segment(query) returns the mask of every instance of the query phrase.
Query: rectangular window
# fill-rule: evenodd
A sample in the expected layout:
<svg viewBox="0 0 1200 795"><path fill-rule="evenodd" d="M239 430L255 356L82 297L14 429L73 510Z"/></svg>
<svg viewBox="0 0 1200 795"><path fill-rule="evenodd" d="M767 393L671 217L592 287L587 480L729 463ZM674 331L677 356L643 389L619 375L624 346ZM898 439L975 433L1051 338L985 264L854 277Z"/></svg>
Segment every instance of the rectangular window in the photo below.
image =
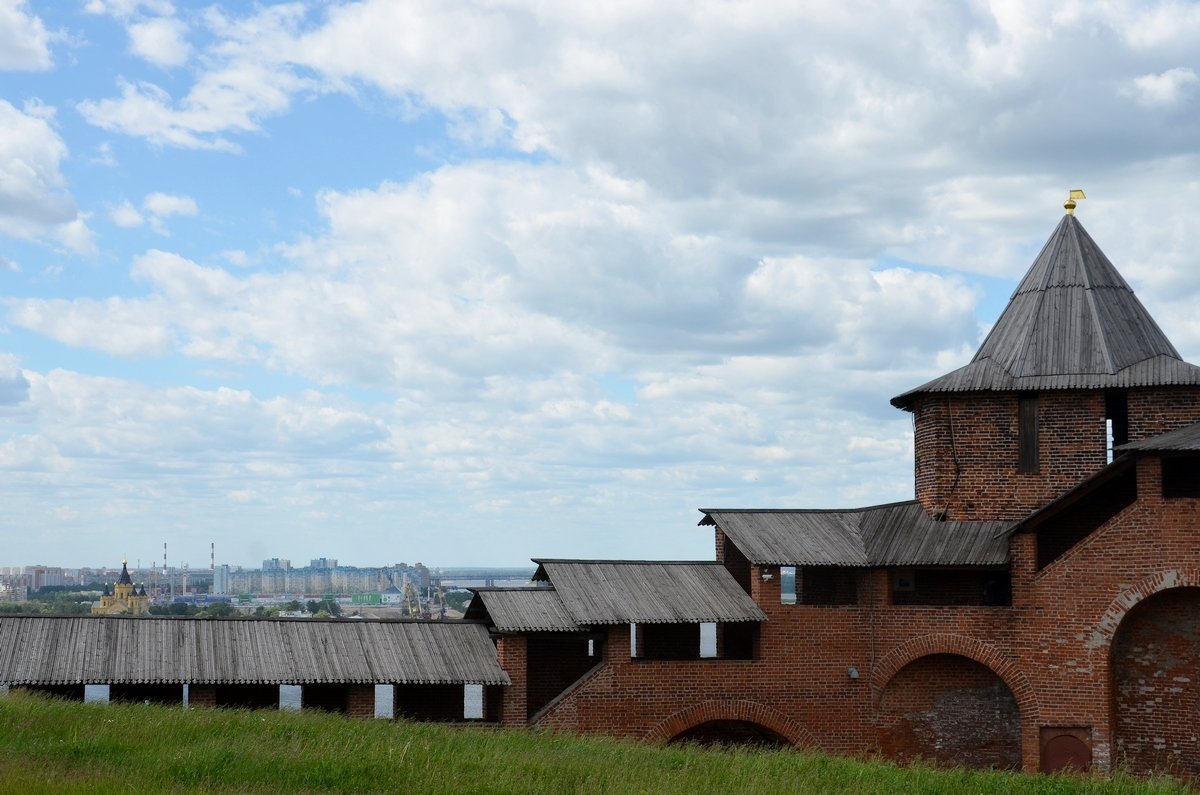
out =
<svg viewBox="0 0 1200 795"><path fill-rule="evenodd" d="M84 689L84 702L91 702L108 703L110 699L110 689L108 684L85 684Z"/></svg>
<svg viewBox="0 0 1200 795"><path fill-rule="evenodd" d="M780 589L781 603L786 604L795 604L797 600L797 592L796 583L797 568L794 566L780 566Z"/></svg>
<svg viewBox="0 0 1200 795"><path fill-rule="evenodd" d="M1114 457L1114 448L1125 444L1129 441L1128 426L1128 404L1126 391L1120 390L1110 390L1105 393L1105 412L1107 436L1107 462L1111 463Z"/></svg>
<svg viewBox="0 0 1200 795"><path fill-rule="evenodd" d="M482 720L484 716L484 711L483 686L480 684L464 684L464 706L463 717L467 720Z"/></svg>
<svg viewBox="0 0 1200 795"><path fill-rule="evenodd" d="M279 709L285 711L299 711L302 707L302 685L296 685L284 684L279 686Z"/></svg>
<svg viewBox="0 0 1200 795"><path fill-rule="evenodd" d="M630 623L630 658L638 658L641 653L640 645L641 633L639 625L635 623Z"/></svg>
<svg viewBox="0 0 1200 795"><path fill-rule="evenodd" d="M1019 396L1018 439L1019 454L1018 471L1023 474L1037 473L1039 469L1038 420L1038 396L1034 394L1024 394Z"/></svg>
<svg viewBox="0 0 1200 795"><path fill-rule="evenodd" d="M700 640L699 655L701 659L710 658L715 658L717 655L717 623L700 623Z"/></svg>

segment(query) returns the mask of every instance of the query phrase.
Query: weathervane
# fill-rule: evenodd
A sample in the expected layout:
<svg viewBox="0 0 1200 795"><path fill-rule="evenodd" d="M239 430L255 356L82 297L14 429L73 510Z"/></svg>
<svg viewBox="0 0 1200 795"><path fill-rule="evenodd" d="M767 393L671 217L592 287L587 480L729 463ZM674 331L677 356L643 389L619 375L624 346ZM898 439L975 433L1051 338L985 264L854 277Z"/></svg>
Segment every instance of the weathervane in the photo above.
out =
<svg viewBox="0 0 1200 795"><path fill-rule="evenodd" d="M1068 200L1064 203L1064 207L1068 215L1074 215L1074 211L1076 207L1076 199L1085 199L1086 195L1082 189L1070 189Z"/></svg>

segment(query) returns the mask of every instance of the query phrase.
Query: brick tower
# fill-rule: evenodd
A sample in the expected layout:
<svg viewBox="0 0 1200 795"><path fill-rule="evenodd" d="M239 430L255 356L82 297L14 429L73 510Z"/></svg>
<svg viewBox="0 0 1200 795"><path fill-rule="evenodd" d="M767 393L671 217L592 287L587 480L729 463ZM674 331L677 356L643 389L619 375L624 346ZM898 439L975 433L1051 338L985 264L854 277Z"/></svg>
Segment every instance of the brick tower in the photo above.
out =
<svg viewBox="0 0 1200 795"><path fill-rule="evenodd" d="M952 520L1018 519L1063 493L1107 464L1112 446L1135 441L1200 421L1200 368L1183 360L1116 269L1073 215L1073 202L1012 296L1009 303L969 364L898 396L891 403L914 414L916 496L930 516Z"/></svg>

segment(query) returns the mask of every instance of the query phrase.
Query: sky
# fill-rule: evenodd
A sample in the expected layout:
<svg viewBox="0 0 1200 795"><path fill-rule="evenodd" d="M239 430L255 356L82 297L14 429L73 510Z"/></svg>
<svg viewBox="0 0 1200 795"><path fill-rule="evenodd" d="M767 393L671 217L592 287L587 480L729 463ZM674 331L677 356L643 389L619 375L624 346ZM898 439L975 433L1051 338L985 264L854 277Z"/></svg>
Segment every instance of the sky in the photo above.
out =
<svg viewBox="0 0 1200 795"><path fill-rule="evenodd" d="M712 559L712 536L697 508L854 508L912 498L912 420L888 399L967 362L1060 217L1069 188L1085 189L1077 214L1187 360L1200 358L1200 5L1175 2L710 2L474 2L186 3L167 0L0 0L0 565L111 565L120 560L190 562L257 565L265 558L337 557L343 564L522 565L532 557Z"/></svg>

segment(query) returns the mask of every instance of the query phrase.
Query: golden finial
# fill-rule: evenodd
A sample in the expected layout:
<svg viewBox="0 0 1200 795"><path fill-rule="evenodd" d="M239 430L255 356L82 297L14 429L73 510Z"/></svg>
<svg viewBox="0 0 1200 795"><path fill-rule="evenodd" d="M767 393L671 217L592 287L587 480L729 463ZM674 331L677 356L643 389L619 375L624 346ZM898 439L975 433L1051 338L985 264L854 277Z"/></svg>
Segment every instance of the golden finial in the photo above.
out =
<svg viewBox="0 0 1200 795"><path fill-rule="evenodd" d="M1076 207L1076 199L1085 199L1086 195L1082 189L1071 189L1068 198L1064 205L1067 215L1074 215L1074 211Z"/></svg>

